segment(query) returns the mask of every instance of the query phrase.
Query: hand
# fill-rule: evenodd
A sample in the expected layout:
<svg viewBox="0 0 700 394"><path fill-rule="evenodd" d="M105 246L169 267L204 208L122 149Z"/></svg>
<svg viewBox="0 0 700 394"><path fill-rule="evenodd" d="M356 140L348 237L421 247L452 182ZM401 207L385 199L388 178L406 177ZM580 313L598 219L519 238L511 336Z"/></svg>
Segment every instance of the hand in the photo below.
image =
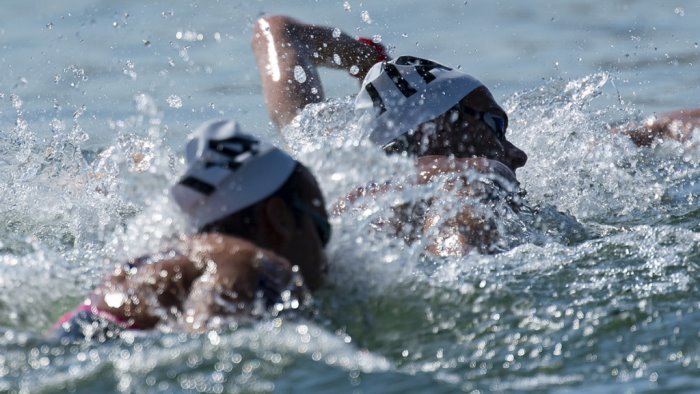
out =
<svg viewBox="0 0 700 394"><path fill-rule="evenodd" d="M642 124L633 123L629 123L622 126L611 128L611 132L624 134L630 137L635 144L639 146L646 146L650 145L657 140L670 139L681 141L686 141L694 130L700 127L700 108L693 109L684 109L662 114L657 117L649 119Z"/></svg>

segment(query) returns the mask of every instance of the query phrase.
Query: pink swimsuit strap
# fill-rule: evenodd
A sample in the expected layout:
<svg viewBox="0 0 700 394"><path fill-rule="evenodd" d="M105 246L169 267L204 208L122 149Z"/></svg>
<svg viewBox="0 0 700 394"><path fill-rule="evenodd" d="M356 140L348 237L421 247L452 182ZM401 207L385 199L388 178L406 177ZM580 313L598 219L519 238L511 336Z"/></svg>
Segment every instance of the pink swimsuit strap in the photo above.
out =
<svg viewBox="0 0 700 394"><path fill-rule="evenodd" d="M59 318L57 322L53 324L52 329L56 328L69 321L77 314L84 311L100 317L106 320L118 325L123 328L134 329L138 329L138 327L131 326L128 321L105 311L100 310L96 307L90 305L89 300L85 300L85 301L72 310L66 313Z"/></svg>

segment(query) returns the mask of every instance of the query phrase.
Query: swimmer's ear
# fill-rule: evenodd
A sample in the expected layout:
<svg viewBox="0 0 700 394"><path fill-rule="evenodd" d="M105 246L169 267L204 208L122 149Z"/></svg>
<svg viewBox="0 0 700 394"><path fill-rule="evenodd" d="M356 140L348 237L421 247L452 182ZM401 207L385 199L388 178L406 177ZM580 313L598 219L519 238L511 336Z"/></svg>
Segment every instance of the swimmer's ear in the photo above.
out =
<svg viewBox="0 0 700 394"><path fill-rule="evenodd" d="M276 197L271 197L264 205L262 214L269 234L265 234L273 244L278 245L287 241L291 238L296 225L293 215L287 203L282 198Z"/></svg>

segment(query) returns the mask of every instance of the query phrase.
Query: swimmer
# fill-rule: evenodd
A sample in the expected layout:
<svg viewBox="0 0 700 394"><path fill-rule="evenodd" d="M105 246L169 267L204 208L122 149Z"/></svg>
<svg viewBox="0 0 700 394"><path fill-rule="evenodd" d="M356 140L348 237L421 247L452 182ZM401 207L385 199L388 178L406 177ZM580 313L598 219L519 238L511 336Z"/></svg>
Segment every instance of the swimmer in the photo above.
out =
<svg viewBox="0 0 700 394"><path fill-rule="evenodd" d="M197 229L196 234L182 237L177 244L150 256L138 258L116 268L87 298L82 305L62 317L50 330L51 334L61 338L103 337L112 335L122 329L141 330L157 328L180 328L195 332L215 327L230 319L249 319L273 309L294 309L303 303L309 292L320 288L327 270L323 249L330 239L331 231L321 191L310 171L286 153L241 131L237 123L229 121L213 121L204 124L192 134L186 148L186 172L171 189L171 194L193 228Z"/></svg>
<svg viewBox="0 0 700 394"><path fill-rule="evenodd" d="M488 88L472 76L429 60L408 56L390 60L382 46L367 39L355 39L333 28L302 23L286 16L269 16L258 19L253 33L252 44L262 82L264 96L271 119L276 126L281 128L290 122L308 104L322 102L325 98L317 68L324 66L345 70L363 83L356 99L356 109L366 123L369 140L391 153L406 153L416 157L431 156L453 156L457 158L479 157L500 162L513 172L526 164L527 155L506 139L508 116L496 102ZM293 75L301 69L307 78L300 82Z"/></svg>
<svg viewBox="0 0 700 394"><path fill-rule="evenodd" d="M496 102L488 88L472 76L430 60L404 55L390 61L382 45L367 39L355 39L337 29L304 23L285 16L267 16L259 19L254 28L252 44L262 82L264 96L271 119L277 127L283 128L308 104L321 102L325 99L318 71L319 66L343 69L362 83L354 105L369 140L389 153L413 157L416 163L418 184L453 174L463 188L458 192L470 197L483 188L477 183L463 176L470 170L499 179L501 184L509 184L509 189L517 189L516 170L527 163L527 154L507 140L508 115ZM495 238L495 226L466 205L461 213L456 214L449 231L460 240L449 253L463 254L475 247L482 249ZM431 227L438 212L424 218L426 229ZM302 71L306 78L301 81L294 77Z"/></svg>

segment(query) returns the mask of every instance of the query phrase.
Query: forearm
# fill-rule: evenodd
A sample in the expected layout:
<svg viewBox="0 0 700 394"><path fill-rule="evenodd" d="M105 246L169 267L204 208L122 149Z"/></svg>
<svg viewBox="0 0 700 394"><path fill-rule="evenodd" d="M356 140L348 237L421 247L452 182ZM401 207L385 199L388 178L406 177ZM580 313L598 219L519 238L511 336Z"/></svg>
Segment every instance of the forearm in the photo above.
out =
<svg viewBox="0 0 700 394"><path fill-rule="evenodd" d="M259 19L254 28L252 39L252 45L263 86L263 90L271 119L280 128L289 123L306 105L323 101L325 98L318 71L321 66L344 70L358 78L362 78L377 60L379 56L375 48L356 40L352 37L331 27L306 24L286 16L268 16Z"/></svg>
<svg viewBox="0 0 700 394"><path fill-rule="evenodd" d="M268 33L272 38L275 48L279 55L285 56L292 52L296 57L300 56L314 66L323 66L350 71L357 66L356 77L363 78L367 71L376 63L379 56L376 49L356 39L334 27L307 24L286 16L268 16L258 20L253 39L253 46L263 45L267 47L269 42Z"/></svg>
<svg viewBox="0 0 700 394"><path fill-rule="evenodd" d="M637 146L647 146L659 140L671 139L681 141L687 140L695 129L700 127L700 108L694 108L690 109L684 109L662 114L657 117L647 119L642 123L628 123L624 125L611 128L611 132L627 135Z"/></svg>

